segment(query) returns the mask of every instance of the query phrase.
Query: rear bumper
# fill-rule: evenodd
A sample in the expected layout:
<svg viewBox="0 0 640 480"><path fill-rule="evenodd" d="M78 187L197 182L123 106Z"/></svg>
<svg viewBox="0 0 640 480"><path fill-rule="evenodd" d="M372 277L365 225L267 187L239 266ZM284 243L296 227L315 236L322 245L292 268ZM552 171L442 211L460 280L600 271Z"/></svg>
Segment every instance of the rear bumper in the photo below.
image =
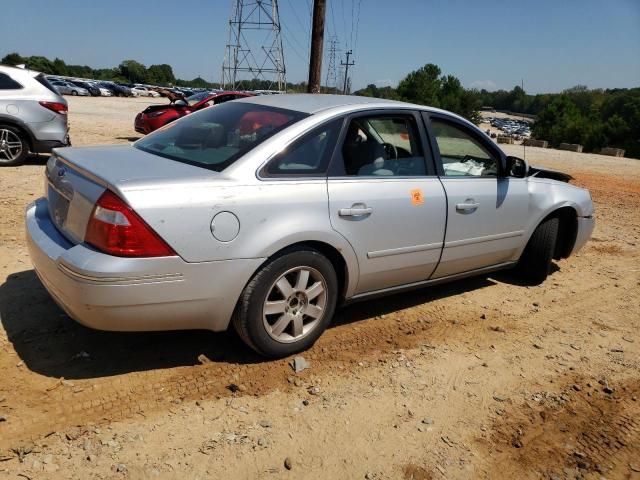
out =
<svg viewBox="0 0 640 480"><path fill-rule="evenodd" d="M34 139L33 144L33 153L50 153L54 148L58 148L71 146L71 141L69 136L67 135L64 140L60 141L56 140L40 140Z"/></svg>
<svg viewBox="0 0 640 480"><path fill-rule="evenodd" d="M588 217L577 217L578 227L575 244L571 254L577 253L587 242L591 236L593 231L595 227L595 218L592 216Z"/></svg>
<svg viewBox="0 0 640 480"><path fill-rule="evenodd" d="M245 259L195 263L186 263L179 257L141 258L122 258L105 255L82 244L73 245L61 235L49 218L47 199L41 198L26 209L26 225L28 249L37 275L57 303L76 321L91 328L114 331L146 331L192 329L226 330L238 297L251 276L264 259Z"/></svg>

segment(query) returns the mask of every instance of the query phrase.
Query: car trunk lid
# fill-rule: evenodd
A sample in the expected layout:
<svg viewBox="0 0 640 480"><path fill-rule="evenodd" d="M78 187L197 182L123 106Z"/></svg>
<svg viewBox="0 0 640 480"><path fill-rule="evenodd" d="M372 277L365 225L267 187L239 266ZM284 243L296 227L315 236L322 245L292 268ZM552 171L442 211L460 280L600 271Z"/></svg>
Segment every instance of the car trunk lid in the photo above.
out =
<svg viewBox="0 0 640 480"><path fill-rule="evenodd" d="M46 169L46 193L50 217L60 232L73 243L80 243L84 241L87 226L98 198L108 189L127 201L127 190L146 188L158 188L163 184L190 183L210 180L222 177L219 173L166 159L129 146L110 146L108 147L92 147L56 149L48 161Z"/></svg>

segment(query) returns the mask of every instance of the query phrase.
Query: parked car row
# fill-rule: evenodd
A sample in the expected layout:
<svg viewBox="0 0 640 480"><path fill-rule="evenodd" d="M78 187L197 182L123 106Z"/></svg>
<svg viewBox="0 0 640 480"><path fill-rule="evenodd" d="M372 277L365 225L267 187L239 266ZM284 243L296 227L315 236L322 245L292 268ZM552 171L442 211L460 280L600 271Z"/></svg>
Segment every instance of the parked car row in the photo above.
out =
<svg viewBox="0 0 640 480"><path fill-rule="evenodd" d="M65 79L53 76L47 76L47 78L60 94L66 95L97 96L136 96L128 86L114 83L109 81L101 81L77 79Z"/></svg>
<svg viewBox="0 0 640 480"><path fill-rule="evenodd" d="M487 119L493 127L497 128L502 131L507 135L511 135L528 138L531 134L530 126L530 122L525 120L488 117Z"/></svg>
<svg viewBox="0 0 640 480"><path fill-rule="evenodd" d="M212 89L185 87L164 87L134 83L117 83L110 81L75 78L52 75L48 75L47 78L56 88L62 95L103 96L120 96L163 97L184 98L192 96L196 94L218 94L226 91L222 89ZM243 91L248 95L269 95L281 93L281 92L269 90Z"/></svg>

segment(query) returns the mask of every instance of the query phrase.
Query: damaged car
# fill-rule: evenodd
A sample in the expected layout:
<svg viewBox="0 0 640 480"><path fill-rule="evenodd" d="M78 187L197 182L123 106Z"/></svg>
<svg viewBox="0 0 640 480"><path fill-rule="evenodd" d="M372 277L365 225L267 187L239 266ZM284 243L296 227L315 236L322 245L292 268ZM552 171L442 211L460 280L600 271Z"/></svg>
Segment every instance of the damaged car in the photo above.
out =
<svg viewBox="0 0 640 480"><path fill-rule="evenodd" d="M525 160L507 155L473 124L455 114L434 108L366 97L323 95L276 95L248 97L193 113L129 145L56 149L46 165L46 194L26 209L26 226L29 251L36 273L57 303L75 320L92 328L115 331L143 331L189 329L226 330L231 325L247 345L266 357L282 357L309 348L329 325L338 305L511 268L533 285L545 281L553 261L574 255L588 240L594 227L594 208L588 191L568 183L569 177L540 168L531 168Z"/></svg>
<svg viewBox="0 0 640 480"><path fill-rule="evenodd" d="M210 106L215 105L239 98L250 96L250 94L239 92L224 91L214 93L204 92L192 95L183 99L179 99L170 104L160 105L150 105L137 115L134 122L134 128L138 133L147 134L161 127L182 117L194 112Z"/></svg>

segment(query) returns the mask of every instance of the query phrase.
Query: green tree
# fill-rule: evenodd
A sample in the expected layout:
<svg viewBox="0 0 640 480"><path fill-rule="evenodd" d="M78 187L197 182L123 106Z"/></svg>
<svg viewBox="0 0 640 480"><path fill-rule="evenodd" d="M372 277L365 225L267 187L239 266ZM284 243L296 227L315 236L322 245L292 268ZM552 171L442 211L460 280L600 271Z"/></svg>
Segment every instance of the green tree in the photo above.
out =
<svg viewBox="0 0 640 480"><path fill-rule="evenodd" d="M134 83L147 83L147 71L146 67L142 64L134 60L125 60L120 64L119 68L122 76L129 80L129 82Z"/></svg>
<svg viewBox="0 0 640 480"><path fill-rule="evenodd" d="M402 99L410 102L424 105L439 106L439 96L441 85L440 75L441 71L437 65L431 64L427 64L421 68L408 74L404 79L400 81L397 90L398 94Z"/></svg>
<svg viewBox="0 0 640 480"><path fill-rule="evenodd" d="M0 64L10 65L14 65L13 66L25 63L25 59L17 53L13 52L6 55L0 60Z"/></svg>

